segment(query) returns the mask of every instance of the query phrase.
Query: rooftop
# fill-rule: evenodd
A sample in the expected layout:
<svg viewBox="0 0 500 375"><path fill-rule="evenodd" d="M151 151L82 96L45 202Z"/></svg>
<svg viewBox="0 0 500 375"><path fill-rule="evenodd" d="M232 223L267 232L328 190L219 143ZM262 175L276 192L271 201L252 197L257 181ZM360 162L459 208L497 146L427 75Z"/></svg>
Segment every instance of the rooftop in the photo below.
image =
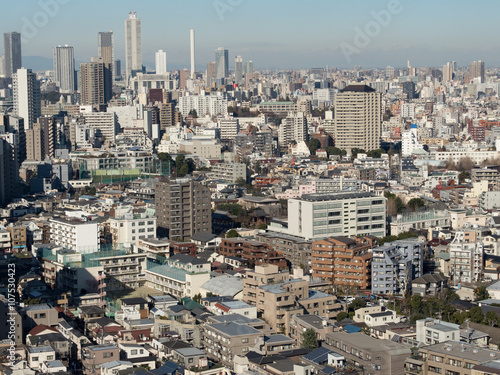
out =
<svg viewBox="0 0 500 375"><path fill-rule="evenodd" d="M324 194L305 194L300 198L294 198L297 200L307 201L314 202L326 201L337 200L354 199L361 198L373 198L378 197L374 193L368 192L350 192L346 193Z"/></svg>

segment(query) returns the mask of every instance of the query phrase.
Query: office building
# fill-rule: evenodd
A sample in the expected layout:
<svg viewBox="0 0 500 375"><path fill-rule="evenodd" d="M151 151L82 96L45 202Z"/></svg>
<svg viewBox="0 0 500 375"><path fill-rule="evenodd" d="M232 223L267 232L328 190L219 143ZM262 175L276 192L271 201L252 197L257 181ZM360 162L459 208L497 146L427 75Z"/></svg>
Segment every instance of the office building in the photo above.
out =
<svg viewBox="0 0 500 375"><path fill-rule="evenodd" d="M350 85L335 95L335 146L350 153L352 149L356 148L368 151L374 150L380 148L381 127L382 119L381 94L368 86L364 85Z"/></svg>
<svg viewBox="0 0 500 375"><path fill-rule="evenodd" d="M14 107L14 113L18 116L24 119L25 130L31 128L36 121L41 115L41 105L40 82L36 78L36 74L29 69L23 68L19 68L16 73L13 74L13 85Z"/></svg>
<svg viewBox="0 0 500 375"><path fill-rule="evenodd" d="M110 65L105 63L102 58L92 58L90 63L84 63L80 64L80 79L81 105L102 105L107 103L112 97L112 74Z"/></svg>
<svg viewBox="0 0 500 375"><path fill-rule="evenodd" d="M206 76L207 84L210 85L215 81L216 77L216 62L210 62L208 63L207 64L207 72Z"/></svg>
<svg viewBox="0 0 500 375"><path fill-rule="evenodd" d="M371 265L372 255L371 250L376 244L376 240L372 237L365 237L351 238L339 236L313 242L312 247L312 276L326 280L336 288L351 288L359 290L371 290Z"/></svg>
<svg viewBox="0 0 500 375"><path fill-rule="evenodd" d="M164 180L157 182L155 190L155 202L157 222L157 230L160 237L166 236L170 239L181 240L188 238L197 233L212 233L211 202L211 192L206 186L187 178L182 179L180 178L175 180Z"/></svg>
<svg viewBox="0 0 500 375"><path fill-rule="evenodd" d="M59 86L59 91L62 93L73 93L75 89L75 76L74 55L74 51L73 47L66 45L64 46L58 46L54 47L54 51L53 62L55 79Z"/></svg>
<svg viewBox="0 0 500 375"><path fill-rule="evenodd" d="M155 54L155 73L158 74L165 74L167 71L166 54L167 53L162 50L158 50Z"/></svg>
<svg viewBox="0 0 500 375"><path fill-rule="evenodd" d="M406 293L411 291L411 281L423 275L423 264L424 248L423 243L417 240L398 240L373 249L372 270L372 294L397 295L406 295Z"/></svg>
<svg viewBox="0 0 500 375"><path fill-rule="evenodd" d="M116 76L117 78L122 73L115 74L114 45L114 34L112 30L108 32L98 32L98 58L102 58L103 62L111 67L112 75L112 80L114 81Z"/></svg>
<svg viewBox="0 0 500 375"><path fill-rule="evenodd" d="M129 12L129 18L125 20L125 41L126 63L126 82L138 72L143 72L142 59L141 23L141 19L137 18L136 12Z"/></svg>
<svg viewBox="0 0 500 375"><path fill-rule="evenodd" d="M456 63L454 62L448 62L443 66L442 79L443 82L448 82L453 81L456 67Z"/></svg>
<svg viewBox="0 0 500 375"><path fill-rule="evenodd" d="M222 79L228 77L229 73L228 58L228 50L223 48L222 46L215 51L216 74L216 79Z"/></svg>
<svg viewBox="0 0 500 375"><path fill-rule="evenodd" d="M191 79L195 80L195 31L196 30L192 29L190 31L190 49L191 75Z"/></svg>
<svg viewBox="0 0 500 375"><path fill-rule="evenodd" d="M475 61L470 63L470 79L472 80L477 79L480 81L477 83L485 83L485 66L483 61L479 60L480 61Z"/></svg>
<svg viewBox="0 0 500 375"><path fill-rule="evenodd" d="M22 67L21 37L21 34L17 32L11 32L9 33L4 33L4 66L5 70L4 74L6 78L11 78L16 73L18 69Z"/></svg>
<svg viewBox="0 0 500 375"><path fill-rule="evenodd" d="M416 98L416 88L415 83L411 81L408 81L403 83L403 93L406 97L408 99L412 99Z"/></svg>
<svg viewBox="0 0 500 375"><path fill-rule="evenodd" d="M244 74L252 74L254 71L253 62L251 59L250 61L246 61L244 65Z"/></svg>
<svg viewBox="0 0 500 375"><path fill-rule="evenodd" d="M346 236L346 237L371 235L377 237L385 237L386 229L386 212L385 207L386 199L369 192L354 192L352 193L320 194L304 194L301 198L289 199L288 204L288 218L287 227L278 227L271 223L272 230L286 233L308 239L321 239L330 236Z"/></svg>
<svg viewBox="0 0 500 375"><path fill-rule="evenodd" d="M236 56L235 61L235 83L239 85L242 83L243 75L243 61L241 56Z"/></svg>
<svg viewBox="0 0 500 375"><path fill-rule="evenodd" d="M26 130L26 140L27 160L43 161L47 158L52 158L55 154L57 131L57 127L53 117L40 117L31 129Z"/></svg>

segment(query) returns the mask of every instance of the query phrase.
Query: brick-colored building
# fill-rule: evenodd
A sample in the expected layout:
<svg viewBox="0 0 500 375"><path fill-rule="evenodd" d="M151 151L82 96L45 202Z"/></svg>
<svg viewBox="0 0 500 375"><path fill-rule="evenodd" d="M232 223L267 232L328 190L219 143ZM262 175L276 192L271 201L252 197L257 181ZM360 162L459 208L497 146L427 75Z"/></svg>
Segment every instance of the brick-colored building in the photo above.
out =
<svg viewBox="0 0 500 375"><path fill-rule="evenodd" d="M249 263L256 265L263 264L272 264L277 266L280 268L287 268L288 264L284 256L280 252L276 251L270 246L262 242L236 237L238 238L229 238L223 239L217 250L218 253L227 257L234 256L243 258Z"/></svg>
<svg viewBox="0 0 500 375"><path fill-rule="evenodd" d="M330 282L336 287L354 286L361 290L371 290L371 273L372 249L376 244L376 238L371 236L355 238L351 238L339 236L313 242L312 249L312 263L313 277L321 278Z"/></svg>

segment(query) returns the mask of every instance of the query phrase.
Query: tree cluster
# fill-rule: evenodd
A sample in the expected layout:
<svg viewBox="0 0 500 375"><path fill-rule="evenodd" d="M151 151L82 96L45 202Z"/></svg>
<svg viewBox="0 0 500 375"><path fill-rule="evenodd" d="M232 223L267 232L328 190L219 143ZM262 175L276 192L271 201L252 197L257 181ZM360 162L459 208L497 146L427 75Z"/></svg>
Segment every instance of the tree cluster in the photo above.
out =
<svg viewBox="0 0 500 375"><path fill-rule="evenodd" d="M176 173L177 177L183 177L187 175L192 173L196 169L196 165L193 159L188 159L182 154L177 155L176 159L174 161L169 153L158 153L158 159L163 163L169 163L171 172L175 168Z"/></svg>

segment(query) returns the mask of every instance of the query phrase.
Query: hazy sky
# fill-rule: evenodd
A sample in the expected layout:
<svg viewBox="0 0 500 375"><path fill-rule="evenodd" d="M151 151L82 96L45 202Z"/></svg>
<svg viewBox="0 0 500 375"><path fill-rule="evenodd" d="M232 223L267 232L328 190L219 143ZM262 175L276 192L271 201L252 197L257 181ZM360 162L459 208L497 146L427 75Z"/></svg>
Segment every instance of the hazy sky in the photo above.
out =
<svg viewBox="0 0 500 375"><path fill-rule="evenodd" d="M310 1L286 0L150 0L146 1L118 0L24 0L3 4L0 20L1 32L20 31L26 40L23 46L23 56L40 56L52 58L52 47L61 44L74 46L76 61L89 61L91 56L97 55L97 32L114 30L115 39L115 58L120 58L124 69L124 21L130 11L135 10L142 22L143 63L153 69L154 52L159 49L166 50L168 69L189 67L189 29L196 29L196 63L198 69L203 70L207 62L214 60L214 49L222 46L229 49L230 69L234 69L234 57L239 54L246 60L253 60L256 68L269 68L352 67L357 64L366 67L405 66L408 58L414 66L442 66L445 62L455 60L460 66L481 58L488 66L500 66L500 22L496 19L500 9L499 0L314 0ZM369 37L359 37L359 30L368 31ZM383 11L385 17L376 17L373 13Z"/></svg>

